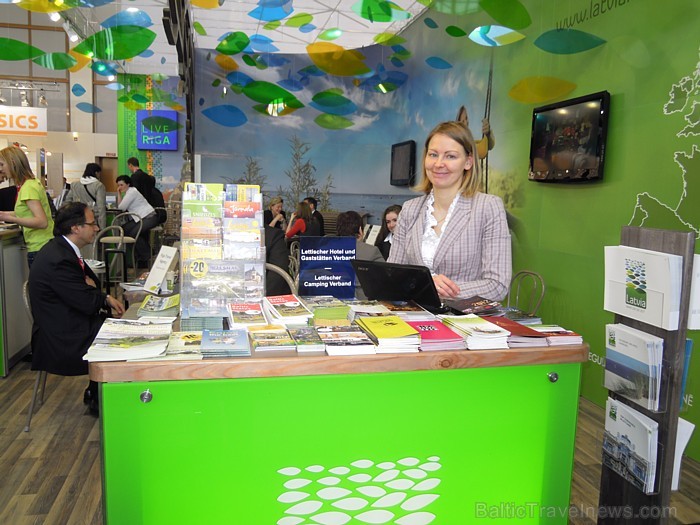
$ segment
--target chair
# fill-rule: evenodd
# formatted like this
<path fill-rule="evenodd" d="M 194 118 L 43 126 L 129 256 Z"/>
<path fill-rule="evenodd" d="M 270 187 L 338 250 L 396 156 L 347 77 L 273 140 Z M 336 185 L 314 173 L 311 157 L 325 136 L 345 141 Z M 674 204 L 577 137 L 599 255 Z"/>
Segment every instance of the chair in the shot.
<path fill-rule="evenodd" d="M 107 293 L 110 293 L 110 286 L 112 282 L 116 283 L 126 281 L 126 244 L 136 242 L 132 237 L 125 237 L 122 226 L 112 225 L 101 230 L 96 236 L 93 247 L 92 259 L 105 261 L 105 286 Z M 107 248 L 107 245 L 111 245 L 115 248 Z M 110 270 L 110 258 L 113 263 Z M 116 268 L 118 268 L 116 272 L 112 272 Z"/>
<path fill-rule="evenodd" d="M 163 244 L 164 234 L 165 230 L 164 228 L 164 224 L 160 224 L 152 228 L 149 232 L 149 243 L 151 250 L 150 265 L 152 265 L 159 252 L 160 248 Z M 153 209 L 157 212 L 159 210 L 163 210 L 167 212 L 167 208 L 163 207 L 156 207 Z"/>
<path fill-rule="evenodd" d="M 536 272 L 527 270 L 523 270 L 518 272 L 513 276 L 509 292 L 506 301 L 506 306 L 516 308 L 529 315 L 537 315 L 537 312 L 542 302 L 546 289 L 544 281 L 541 275 Z"/>
<path fill-rule="evenodd" d="M 299 272 L 300 266 L 300 240 L 293 240 L 289 245 L 289 249 L 290 253 L 289 258 L 289 275 L 291 275 L 292 279 L 298 279 Z"/>
<path fill-rule="evenodd" d="M 47 371 L 40 370 L 37 373 L 34 385 L 32 397 L 28 414 L 27 422 L 24 428 L 24 432 L 29 432 L 30 430 L 31 421 L 36 403 L 37 397 L 40 390 L 39 404 L 43 404 L 47 375 Z M 23 282 L 23 297 L 25 309 L 33 324 L 33 315 L 31 309 L 28 285 L 28 281 Z"/>
<path fill-rule="evenodd" d="M 296 294 L 298 293 L 298 277 L 294 279 L 282 268 L 278 266 L 271 263 L 265 263 L 265 268 L 281 276 L 289 287 L 291 293 Z"/>
<path fill-rule="evenodd" d="M 133 237 L 121 235 L 121 248 L 126 249 L 125 245 L 132 245 L 131 256 L 132 268 L 136 268 L 136 255 L 134 247 L 136 240 L 140 235 L 143 224 L 139 215 L 133 212 L 124 212 L 114 217 L 112 225 L 122 226 L 129 218 L 138 218 L 136 235 Z M 108 237 L 109 241 L 103 238 L 99 241 L 108 244 L 114 244 L 118 242 L 114 238 Z"/>

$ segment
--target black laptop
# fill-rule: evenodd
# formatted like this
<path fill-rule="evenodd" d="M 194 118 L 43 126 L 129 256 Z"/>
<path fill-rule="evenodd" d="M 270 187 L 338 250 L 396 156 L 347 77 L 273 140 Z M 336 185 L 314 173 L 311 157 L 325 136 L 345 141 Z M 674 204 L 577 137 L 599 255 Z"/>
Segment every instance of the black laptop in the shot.
<path fill-rule="evenodd" d="M 430 270 L 426 266 L 400 264 L 384 262 L 357 260 L 352 260 L 351 262 L 359 282 L 367 298 L 371 300 L 404 301 L 412 300 L 427 310 L 432 313 L 446 313 L 463 315 L 462 312 L 450 306 L 450 301 L 441 300 L 434 283 Z"/>

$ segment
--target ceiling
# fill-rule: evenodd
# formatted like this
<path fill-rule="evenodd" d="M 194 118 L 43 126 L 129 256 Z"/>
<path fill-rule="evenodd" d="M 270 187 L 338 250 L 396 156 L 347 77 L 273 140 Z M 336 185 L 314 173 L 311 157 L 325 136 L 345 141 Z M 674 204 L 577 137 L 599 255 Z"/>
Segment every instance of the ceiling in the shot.
<path fill-rule="evenodd" d="M 376 35 L 399 33 L 427 8 L 417 0 L 397 0 L 390 2 L 383 0 L 287 0 L 192 0 L 191 9 L 195 31 L 195 47 L 201 49 L 215 49 L 226 36 L 235 32 L 243 32 L 251 41 L 246 51 L 262 53 L 305 54 L 310 43 L 326 41 L 346 49 L 355 49 L 374 44 Z M 107 1 L 93 0 L 94 7 L 75 7 L 61 11 L 61 16 L 70 22 L 80 36 L 85 38 L 113 25 L 138 25 L 156 33 L 147 50 L 119 63 L 126 72 L 134 74 L 160 73 L 173 76 L 178 74 L 176 49 L 168 43 L 162 22 L 163 8 L 168 7 L 168 1 L 159 0 Z M 25 9 L 49 11 L 57 0 L 22 0 L 19 5 Z M 78 0 L 81 6 L 86 0 Z"/>

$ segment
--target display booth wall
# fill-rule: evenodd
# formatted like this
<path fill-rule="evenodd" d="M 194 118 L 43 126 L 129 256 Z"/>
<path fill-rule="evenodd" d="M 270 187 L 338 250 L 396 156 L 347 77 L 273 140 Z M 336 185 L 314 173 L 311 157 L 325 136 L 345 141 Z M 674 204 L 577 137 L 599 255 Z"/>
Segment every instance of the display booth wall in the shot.
<path fill-rule="evenodd" d="M 167 198 L 180 181 L 183 162 L 185 117 L 184 99 L 177 96 L 178 77 L 172 77 L 137 75 L 119 75 L 119 82 L 125 86 L 118 97 L 117 117 L 119 174 L 130 174 L 127 168 L 127 160 L 131 157 L 138 157 L 141 169 L 155 177 L 158 186 Z M 177 123 L 166 123 L 177 127 L 177 151 L 155 150 L 139 150 L 137 146 L 137 111 L 142 110 L 170 109 L 177 111 Z"/>
<path fill-rule="evenodd" d="M 466 36 L 476 27 L 502 22 L 482 10 L 460 14 L 430 11 L 401 34 L 405 43 L 359 50 L 371 73 L 357 74 L 363 68 L 350 61 L 344 76 L 325 72 L 308 57 L 277 56 L 264 64 L 238 60 L 235 70 L 213 50 L 197 54 L 196 153 L 202 154 L 202 182 L 220 182 L 241 176 L 252 159 L 266 178 L 267 192 L 289 185 L 292 139 L 305 143 L 319 183 L 332 174 L 332 202 L 354 203 L 355 210 L 365 206 L 364 195 L 384 196 L 387 201 L 402 202 L 411 197 L 409 190 L 389 186 L 390 148 L 393 143 L 414 139 L 420 151 L 428 131 L 440 121 L 454 119 L 461 104 L 467 107 L 472 131 L 479 137 L 488 93 L 490 64 L 493 59 L 490 121 L 498 142 L 488 157 L 489 192 L 503 196 L 513 226 L 514 270 L 531 269 L 543 274 L 548 290 L 540 312 L 544 320 L 580 332 L 591 346 L 591 356 L 584 368 L 582 394 L 602 406 L 608 392 L 602 387 L 605 348 L 604 325 L 613 321 L 613 315 L 603 311 L 603 246 L 619 243 L 621 226 L 632 225 L 700 232 L 698 123 L 699 47 L 697 32 L 700 4 L 694 0 L 672 2 L 605 0 L 522 0 L 526 16 L 513 14 L 510 25 L 525 37 L 508 45 L 489 47 L 477 45 Z M 533 107 L 603 90 L 612 94 L 604 180 L 575 186 L 527 181 Z M 700 425 L 698 402 L 700 358 L 691 362 L 682 417 Z M 293 96 L 298 109 L 277 105 L 288 113 L 275 117 L 273 99 L 277 86 Z M 687 450 L 690 456 L 700 460 L 700 437 L 696 434 Z M 697 331 L 688 334 L 699 345 Z M 391 88 L 384 94 L 378 84 Z"/>

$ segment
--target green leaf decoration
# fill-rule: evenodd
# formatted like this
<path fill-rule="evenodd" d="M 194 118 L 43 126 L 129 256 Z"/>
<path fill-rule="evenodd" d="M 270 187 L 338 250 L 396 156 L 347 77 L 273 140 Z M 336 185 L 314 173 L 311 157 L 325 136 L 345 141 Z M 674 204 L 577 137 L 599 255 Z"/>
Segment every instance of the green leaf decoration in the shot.
<path fill-rule="evenodd" d="M 148 117 L 142 120 L 142 126 L 150 131 L 161 131 L 165 129 L 171 131 L 184 127 L 176 121 L 165 117 L 155 116 L 151 116 L 153 117 Z"/>
<path fill-rule="evenodd" d="M 204 28 L 201 23 L 196 21 L 195 23 L 194 21 L 193 27 L 196 33 L 203 36 L 206 36 L 207 34 L 206 30 Z"/>
<path fill-rule="evenodd" d="M 74 48 L 75 52 L 94 58 L 105 60 L 120 60 L 133 58 L 147 50 L 156 38 L 156 33 L 147 28 L 129 25 L 121 25 L 105 29 L 94 34 Z"/>
<path fill-rule="evenodd" d="M 45 52 L 33 46 L 27 44 L 21 41 L 9 38 L 0 37 L 0 60 L 15 61 L 32 59 L 45 54 Z"/>
<path fill-rule="evenodd" d="M 341 29 L 337 28 L 331 28 L 320 33 L 317 37 L 321 40 L 330 41 L 337 39 L 344 33 Z"/>
<path fill-rule="evenodd" d="M 117 101 L 121 103 L 125 103 L 129 101 L 130 99 L 131 98 L 127 95 L 123 95 L 119 97 L 118 97 Z"/>
<path fill-rule="evenodd" d="M 271 31 L 276 29 L 281 26 L 281 21 L 279 20 L 273 20 L 264 25 L 263 28 L 269 31 Z"/>
<path fill-rule="evenodd" d="M 281 117 L 286 116 L 294 112 L 299 108 L 288 107 L 278 103 L 271 103 L 267 104 L 260 104 L 254 105 L 252 109 L 260 113 L 269 117 Z"/>
<path fill-rule="evenodd" d="M 335 115 L 326 114 L 322 114 L 317 116 L 314 120 L 316 124 L 323 128 L 331 130 L 336 130 L 345 129 L 350 127 L 354 125 L 353 122 L 341 116 Z"/>
<path fill-rule="evenodd" d="M 313 15 L 306 13 L 300 13 L 293 16 L 286 20 L 285 25 L 289 27 L 300 27 L 310 23 L 313 21 Z"/>
<path fill-rule="evenodd" d="M 535 40 L 534 45 L 544 51 L 554 54 L 574 54 L 590 50 L 606 43 L 606 41 L 592 34 L 573 29 L 566 29 L 546 31 Z"/>
<path fill-rule="evenodd" d="M 277 85 L 264 81 L 254 81 L 247 84 L 243 89 L 243 94 L 252 100 L 260 103 L 269 104 L 273 102 L 282 101 L 286 107 L 296 109 L 305 107 L 292 93 Z"/>
<path fill-rule="evenodd" d="M 222 40 L 215 49 L 219 52 L 226 55 L 233 55 L 241 52 L 249 45 L 250 41 L 249 37 L 244 32 L 235 32 L 230 34 L 223 40 Z"/>
<path fill-rule="evenodd" d="M 466 36 L 467 32 L 462 29 L 456 26 L 448 26 L 445 30 L 448 35 L 454 37 L 461 37 Z"/>
<path fill-rule="evenodd" d="M 218 87 L 221 83 L 221 79 L 217 78 L 212 83 L 212 87 Z"/>
<path fill-rule="evenodd" d="M 526 28 L 531 25 L 532 21 L 528 11 L 519 0 L 479 0 L 481 8 L 485 11 L 501 25 L 517 30 Z"/>
<path fill-rule="evenodd" d="M 72 67 L 77 64 L 77 60 L 74 57 L 67 53 L 48 53 L 34 59 L 33 62 L 45 68 L 55 70 L 64 70 Z"/>
<path fill-rule="evenodd" d="M 352 6 L 352 10 L 361 17 L 372 22 L 388 22 L 393 21 L 392 10 L 391 5 L 386 0 L 363 0 Z"/>
<path fill-rule="evenodd" d="M 380 33 L 374 37 L 374 42 L 381 45 L 388 46 L 400 45 L 406 42 L 406 40 L 398 35 L 393 33 Z"/>
<path fill-rule="evenodd" d="M 142 94 L 137 93 L 132 95 L 132 100 L 137 103 L 141 104 L 145 104 L 149 102 L 150 102 L 149 98 L 145 96 Z"/>
<path fill-rule="evenodd" d="M 243 58 L 244 63 L 249 66 L 252 67 L 256 67 L 256 62 L 254 58 L 249 55 L 244 55 Z"/>

